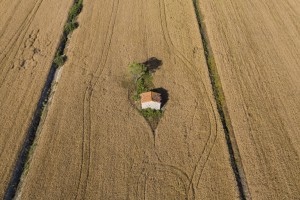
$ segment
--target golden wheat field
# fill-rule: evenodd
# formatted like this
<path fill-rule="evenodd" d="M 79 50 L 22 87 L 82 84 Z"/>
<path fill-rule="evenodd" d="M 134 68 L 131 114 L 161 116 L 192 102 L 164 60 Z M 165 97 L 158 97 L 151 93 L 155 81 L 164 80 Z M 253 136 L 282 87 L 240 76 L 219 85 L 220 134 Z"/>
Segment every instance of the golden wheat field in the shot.
<path fill-rule="evenodd" d="M 59 2 L 38 0 L 14 1 L 0 0 L 0 114 L 0 198 L 9 199 L 209 199 L 300 199 L 300 193 L 300 79 L 300 20 L 300 3 L 296 0 L 249 1 L 233 0 L 228 1 L 208 0 L 145 0 L 137 1 L 105 0 L 101 1 L 71 0 Z M 132 78 L 127 67 L 135 61 L 157 69 L 152 75 L 152 87 L 161 92 L 166 102 L 154 127 L 132 99 Z"/>

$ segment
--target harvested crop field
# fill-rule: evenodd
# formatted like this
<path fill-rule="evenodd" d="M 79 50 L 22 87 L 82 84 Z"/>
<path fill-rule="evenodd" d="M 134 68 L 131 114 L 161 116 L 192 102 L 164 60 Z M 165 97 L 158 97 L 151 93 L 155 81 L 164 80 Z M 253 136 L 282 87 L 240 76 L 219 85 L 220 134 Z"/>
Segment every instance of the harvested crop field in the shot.
<path fill-rule="evenodd" d="M 0 11 L 1 15 L 0 22 L 0 110 L 0 175 L 1 179 L 0 184 L 0 198 L 2 199 L 11 176 L 19 152 L 23 143 L 29 127 L 44 84 L 51 66 L 53 55 L 56 50 L 63 26 L 67 16 L 67 11 L 72 2 L 70 0 L 57 3 L 55 0 L 46 1 L 40 0 L 16 1 L 0 0 Z"/>
<path fill-rule="evenodd" d="M 272 1 L 264 0 L 247 1 L 237 0 L 226 1 L 210 0 L 199 1 L 207 31 L 225 95 L 228 111 L 243 165 L 249 189 L 250 196 L 254 199 L 300 199 L 300 193 L 300 110 L 300 28 L 300 2 L 296 0 L 288 0 L 284 1 L 276 0 Z"/>
<path fill-rule="evenodd" d="M 132 1 L 127 2 L 106 0 L 102 1 L 84 1 L 84 6 L 78 20 L 80 26 L 73 34 L 67 49 L 68 60 L 65 64 L 52 101 L 37 142 L 27 175 L 18 194 L 19 199 L 101 199 L 239 199 L 239 193 L 230 161 L 223 130 L 214 101 L 195 13 L 192 1 L 177 2 L 168 0 Z M 132 61 L 143 62 L 152 57 L 155 57 L 163 63 L 154 75 L 154 85 L 167 89 L 169 98 L 164 115 L 154 133 L 144 119 L 128 100 L 128 86 L 129 76 L 127 67 Z"/>

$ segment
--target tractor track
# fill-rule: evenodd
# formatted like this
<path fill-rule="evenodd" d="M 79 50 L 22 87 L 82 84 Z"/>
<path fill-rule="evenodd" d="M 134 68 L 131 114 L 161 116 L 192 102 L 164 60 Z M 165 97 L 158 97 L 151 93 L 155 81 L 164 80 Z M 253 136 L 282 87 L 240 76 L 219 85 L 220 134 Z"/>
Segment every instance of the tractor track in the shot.
<path fill-rule="evenodd" d="M 84 199 L 88 185 L 89 174 L 90 166 L 90 159 L 91 125 L 91 100 L 93 93 L 94 87 L 99 83 L 99 79 L 103 73 L 106 68 L 106 64 L 111 44 L 114 31 L 115 24 L 118 12 L 119 4 L 119 0 L 114 1 L 110 18 L 110 22 L 108 26 L 108 29 L 106 33 L 104 47 L 99 60 L 97 63 L 100 63 L 96 69 L 92 76 L 88 82 L 88 85 L 85 91 L 83 105 L 83 122 L 82 145 L 82 151 L 80 171 L 79 179 L 75 199 Z"/>
<path fill-rule="evenodd" d="M 2 28 L 1 26 L 0 33 L 0 38 L 2 38 L 2 37 L 5 32 L 5 29 L 6 31 L 8 25 L 13 17 L 13 15 L 11 15 L 7 20 L 3 26 Z M 15 6 L 13 8 L 14 11 L 16 11 L 18 6 L 19 6 L 19 5 L 21 1 L 22 0 L 17 1 L 19 2 L 15 2 Z M 1 6 L 2 5 L 2 1 L 0 1 Z"/>
<path fill-rule="evenodd" d="M 216 114 L 213 107 L 213 103 L 209 98 L 208 102 L 205 99 L 204 102 L 206 104 L 205 108 L 210 108 L 212 114 L 213 112 L 213 118 L 207 114 L 210 126 L 209 135 L 202 151 L 198 159 L 191 176 L 190 179 L 189 189 L 193 190 L 192 185 L 198 186 L 205 166 L 216 141 L 217 137 L 218 128 L 217 121 L 217 112 Z M 190 74 L 195 80 L 199 80 L 200 84 L 197 84 L 198 90 L 199 88 L 200 93 L 196 94 L 197 99 L 202 99 L 200 94 L 203 93 L 209 95 L 206 87 L 203 81 L 200 77 L 199 72 L 194 70 L 198 68 L 192 63 L 176 48 L 171 39 L 171 37 L 168 31 L 168 27 L 166 17 L 166 7 L 165 0 L 160 1 L 161 17 L 161 23 L 163 34 L 169 50 L 178 58 L 182 61 L 182 63 L 188 68 L 186 68 Z M 206 113 L 209 113 L 207 109 Z M 213 129 L 213 124 L 215 125 Z"/>
<path fill-rule="evenodd" d="M 18 53 L 25 38 L 32 22 L 36 15 L 36 14 L 44 0 L 38 0 L 33 7 L 29 15 L 26 16 L 26 18 L 20 27 L 19 27 L 17 31 L 9 41 L 7 47 L 6 45 L 2 53 L 0 55 L 0 65 L 4 65 L 6 66 L 2 68 L 1 73 L 2 74 L 6 73 L 5 74 L 2 80 L 0 80 L 0 89 L 4 83 L 10 68 L 9 63 L 6 62 L 9 61 L 9 58 L 14 58 L 17 54 Z M 17 48 L 16 46 L 17 43 Z"/>

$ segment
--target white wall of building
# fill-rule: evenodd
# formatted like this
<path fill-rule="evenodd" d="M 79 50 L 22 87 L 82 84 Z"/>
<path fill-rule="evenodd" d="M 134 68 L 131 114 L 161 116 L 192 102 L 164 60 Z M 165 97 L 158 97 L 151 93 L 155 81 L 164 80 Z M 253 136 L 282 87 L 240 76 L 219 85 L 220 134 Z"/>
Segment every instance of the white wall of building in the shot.
<path fill-rule="evenodd" d="M 146 102 L 142 103 L 142 109 L 151 108 L 151 109 L 160 110 L 161 105 L 162 104 L 157 102 L 151 101 L 150 102 Z"/>

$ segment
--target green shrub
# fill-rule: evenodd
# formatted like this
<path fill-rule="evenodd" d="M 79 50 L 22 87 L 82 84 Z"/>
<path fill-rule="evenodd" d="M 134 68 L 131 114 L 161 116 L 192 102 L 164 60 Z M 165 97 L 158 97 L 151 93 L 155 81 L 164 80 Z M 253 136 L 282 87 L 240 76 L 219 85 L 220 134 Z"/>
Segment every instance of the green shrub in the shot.
<path fill-rule="evenodd" d="M 143 116 L 148 119 L 159 118 L 162 116 L 162 111 L 160 110 L 156 110 L 149 108 L 145 109 L 143 109 L 140 111 Z"/>
<path fill-rule="evenodd" d="M 139 78 L 136 82 L 136 91 L 139 96 L 141 93 L 149 91 L 149 88 L 146 87 L 145 84 L 144 78 Z"/>
<path fill-rule="evenodd" d="M 53 61 L 58 67 L 63 65 L 65 63 L 66 59 L 65 55 L 64 54 L 64 50 L 68 39 L 68 35 L 74 30 L 78 27 L 76 20 L 77 15 L 81 12 L 83 0 L 77 0 L 70 10 L 67 22 L 64 28 L 63 34 L 61 38 L 59 48 L 57 49 L 56 54 Z"/>
<path fill-rule="evenodd" d="M 139 94 L 135 94 L 134 96 L 133 94 L 133 100 L 136 101 L 140 100 L 140 95 Z"/>
<path fill-rule="evenodd" d="M 138 63 L 135 62 L 133 63 L 130 65 L 129 65 L 128 69 L 129 67 L 129 72 L 133 75 L 135 79 L 137 79 L 146 73 L 147 69 L 145 65 Z"/>
<path fill-rule="evenodd" d="M 83 4 L 82 6 L 83 1 L 81 0 L 80 0 L 76 2 L 72 7 L 69 13 L 68 22 L 74 22 L 76 19 L 77 15 L 81 12 L 82 8 Z"/>
<path fill-rule="evenodd" d="M 152 76 L 149 72 L 146 66 L 143 64 L 137 63 L 135 62 L 131 64 L 128 67 L 129 72 L 133 75 L 135 84 L 135 90 L 136 88 L 135 94 L 133 97 L 133 99 L 137 101 L 138 100 L 140 99 L 140 96 L 139 96 L 141 93 L 149 91 L 153 84 L 152 81 Z"/>
<path fill-rule="evenodd" d="M 63 65 L 65 63 L 65 59 L 66 60 L 64 55 L 58 55 L 58 53 L 55 57 L 53 62 L 54 62 L 58 67 Z"/>
<path fill-rule="evenodd" d="M 153 85 L 152 80 L 153 82 L 153 78 L 152 75 L 148 72 L 145 73 L 145 75 L 144 73 L 142 77 L 144 81 L 144 86 L 149 89 Z"/>
<path fill-rule="evenodd" d="M 69 22 L 65 25 L 64 30 L 64 34 L 67 35 L 77 28 L 77 26 L 78 26 L 76 22 Z"/>

